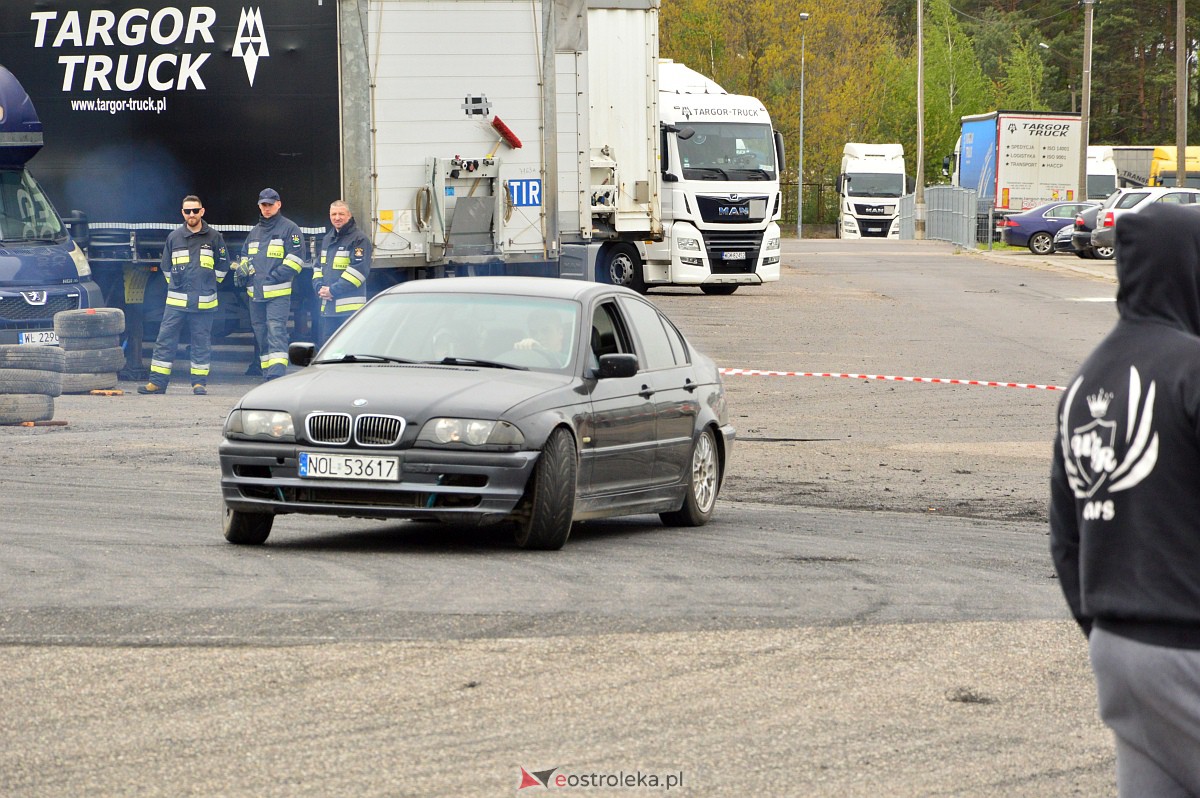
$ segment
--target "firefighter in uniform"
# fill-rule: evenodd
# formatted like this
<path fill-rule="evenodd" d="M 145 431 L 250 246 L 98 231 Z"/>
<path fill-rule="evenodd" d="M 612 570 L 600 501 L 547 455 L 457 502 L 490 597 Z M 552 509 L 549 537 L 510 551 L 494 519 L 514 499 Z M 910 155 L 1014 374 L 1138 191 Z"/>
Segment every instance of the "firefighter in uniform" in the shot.
<path fill-rule="evenodd" d="M 184 324 L 188 324 L 190 343 L 190 372 L 193 394 L 205 395 L 210 366 L 213 321 L 218 305 L 217 286 L 227 275 L 229 260 L 223 235 L 203 221 L 204 208 L 198 196 L 188 195 L 182 201 L 182 212 L 185 224 L 170 233 L 163 249 L 161 269 L 167 280 L 166 304 L 151 362 L 149 383 L 138 388 L 138 393 L 153 395 L 165 393 L 172 374 L 173 363 Z"/>
<path fill-rule="evenodd" d="M 369 237 L 357 227 L 346 201 L 336 200 L 330 205 L 330 220 L 333 228 L 325 236 L 321 244 L 313 273 L 313 283 L 319 307 L 318 336 L 318 348 L 323 345 L 345 320 L 364 304 L 367 298 L 366 284 L 370 269 L 372 248 Z"/>
<path fill-rule="evenodd" d="M 259 353 L 260 365 L 264 380 L 268 381 L 285 375 L 288 362 L 288 339 L 287 326 L 291 308 L 292 283 L 304 266 L 304 238 L 301 229 L 293 222 L 280 214 L 281 200 L 277 191 L 268 187 L 260 193 L 258 202 L 261 218 L 247 235 L 235 273 L 237 283 L 246 287 L 250 302 L 250 314 Z"/>

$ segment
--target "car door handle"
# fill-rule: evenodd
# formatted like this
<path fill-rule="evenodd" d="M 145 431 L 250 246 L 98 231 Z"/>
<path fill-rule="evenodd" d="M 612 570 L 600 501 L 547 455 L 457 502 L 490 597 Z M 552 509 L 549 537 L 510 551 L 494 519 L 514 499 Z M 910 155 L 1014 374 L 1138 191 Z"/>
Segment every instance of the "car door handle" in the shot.
<path fill-rule="evenodd" d="M 638 394 L 642 398 L 649 398 L 656 392 L 648 386 L 644 384 Z"/>
<path fill-rule="evenodd" d="M 683 386 L 684 390 L 689 392 L 693 392 L 697 389 L 698 385 L 689 378 L 686 378 Z"/>

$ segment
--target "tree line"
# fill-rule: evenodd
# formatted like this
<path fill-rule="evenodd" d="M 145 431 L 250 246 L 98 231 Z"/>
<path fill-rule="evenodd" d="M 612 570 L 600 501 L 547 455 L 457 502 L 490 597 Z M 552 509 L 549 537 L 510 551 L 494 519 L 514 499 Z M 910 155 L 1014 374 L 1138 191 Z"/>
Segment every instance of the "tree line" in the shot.
<path fill-rule="evenodd" d="M 804 115 L 804 183 L 827 183 L 836 177 L 845 141 L 903 143 L 909 172 L 915 172 L 917 128 L 917 0 L 663 0 L 660 19 L 660 52 L 713 78 L 730 92 L 756 96 L 764 102 L 788 146 L 785 178 L 796 179 L 803 49 Z M 962 116 L 998 110 L 1079 111 L 1082 100 L 1081 78 L 1084 48 L 1084 7 L 1075 0 L 923 0 L 925 183 L 939 183 L 943 156 L 953 152 Z M 1093 4 L 1090 144 L 1173 145 L 1175 141 L 1176 75 L 1176 4 L 1170 0 L 1107 0 Z M 1200 142 L 1193 108 L 1197 97 L 1194 31 L 1200 30 L 1200 0 L 1193 0 L 1188 9 L 1189 143 Z"/>

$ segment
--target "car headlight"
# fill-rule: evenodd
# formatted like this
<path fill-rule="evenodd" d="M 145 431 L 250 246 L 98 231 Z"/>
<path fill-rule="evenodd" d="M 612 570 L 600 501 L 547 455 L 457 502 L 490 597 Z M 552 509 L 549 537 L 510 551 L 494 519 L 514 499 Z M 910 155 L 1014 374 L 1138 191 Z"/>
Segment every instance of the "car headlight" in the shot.
<path fill-rule="evenodd" d="M 678 246 L 680 250 L 699 251 L 702 249 L 700 241 L 692 238 L 678 238 Z"/>
<path fill-rule="evenodd" d="M 282 411 L 235 409 L 230 414 L 225 425 L 224 433 L 226 438 L 236 438 L 295 442 L 295 433 L 293 421 L 289 413 Z"/>
<path fill-rule="evenodd" d="M 775 238 L 768 239 L 765 246 L 765 250 L 769 251 L 778 250 L 780 247 L 780 237 L 773 237 Z"/>
<path fill-rule="evenodd" d="M 515 426 L 506 422 L 474 419 L 448 418 L 434 418 L 425 423 L 417 439 L 420 442 L 442 445 L 461 444 L 474 446 L 491 445 L 520 445 L 524 443 L 524 437 Z"/>

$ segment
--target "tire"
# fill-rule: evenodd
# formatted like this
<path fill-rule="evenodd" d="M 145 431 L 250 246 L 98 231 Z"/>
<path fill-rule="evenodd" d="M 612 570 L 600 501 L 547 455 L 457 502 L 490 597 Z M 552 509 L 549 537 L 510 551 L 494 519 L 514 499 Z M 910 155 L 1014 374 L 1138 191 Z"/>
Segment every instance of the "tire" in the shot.
<path fill-rule="evenodd" d="M 567 430 L 560 427 L 552 432 L 543 448 L 524 496 L 516 512 L 517 518 L 514 541 L 519 548 L 538 550 L 559 550 L 565 545 L 572 527 L 578 469 L 578 459 L 573 438 Z"/>
<path fill-rule="evenodd" d="M 630 288 L 640 294 L 646 293 L 647 287 L 644 281 L 643 265 L 637 250 L 633 245 L 626 243 L 619 243 L 609 247 L 604 258 L 602 278 L 599 282 L 605 282 Z"/>
<path fill-rule="evenodd" d="M 57 372 L 62 373 L 65 369 L 65 353 L 58 346 L 13 345 L 0 345 L 0 369 L 26 369 Z"/>
<path fill-rule="evenodd" d="M 720 284 L 706 285 L 700 285 L 702 293 L 709 295 L 725 296 L 732 295 L 739 287 L 738 285 Z"/>
<path fill-rule="evenodd" d="M 1110 260 L 1115 257 L 1115 247 L 1093 247 L 1092 250 L 1094 258 L 1101 259 Z"/>
<path fill-rule="evenodd" d="M 1037 232 L 1031 236 L 1028 242 L 1028 247 L 1033 254 L 1038 255 L 1045 255 L 1052 254 L 1054 249 L 1054 244 L 1052 236 L 1046 232 Z"/>
<path fill-rule="evenodd" d="M 71 374 L 116 372 L 125 365 L 125 351 L 119 347 L 111 347 L 104 349 L 69 351 L 65 352 L 65 371 Z"/>
<path fill-rule="evenodd" d="M 0 369 L 0 394 L 41 394 L 53 397 L 59 396 L 62 391 L 62 382 L 63 374 L 59 372 L 29 369 Z"/>
<path fill-rule="evenodd" d="M 55 332 L 61 337 L 76 338 L 85 338 L 108 335 L 118 335 L 125 330 L 124 311 L 114 308 L 90 308 L 86 309 L 63 311 L 55 314 L 54 323 Z"/>
<path fill-rule="evenodd" d="M 1085 259 L 1095 259 L 1096 257 L 1095 252 L 1089 247 L 1077 253 L 1081 257 Z"/>
<path fill-rule="evenodd" d="M 241 512 L 225 507 L 223 530 L 225 539 L 231 543 L 239 545 L 261 545 L 266 541 L 272 529 L 274 518 L 274 514 L 258 514 Z"/>
<path fill-rule="evenodd" d="M 59 347 L 68 352 L 73 351 L 93 350 L 120 347 L 120 335 L 102 335 L 91 337 L 73 337 L 59 336 Z"/>
<path fill-rule="evenodd" d="M 8 394 L 0 396 L 0 424 L 17 424 L 25 422 L 47 421 L 52 419 L 54 414 L 54 398 L 44 394 Z"/>
<path fill-rule="evenodd" d="M 117 388 L 118 376 L 116 372 L 108 372 L 106 373 L 81 373 L 75 374 L 67 373 L 62 375 L 62 394 L 76 394 L 87 393 L 94 390 L 105 390 Z"/>
<path fill-rule="evenodd" d="M 698 436 L 693 448 L 686 496 L 680 510 L 660 513 L 661 522 L 667 526 L 697 527 L 706 524 L 712 516 L 721 481 L 720 465 L 714 435 L 711 428 L 705 427 Z"/>

